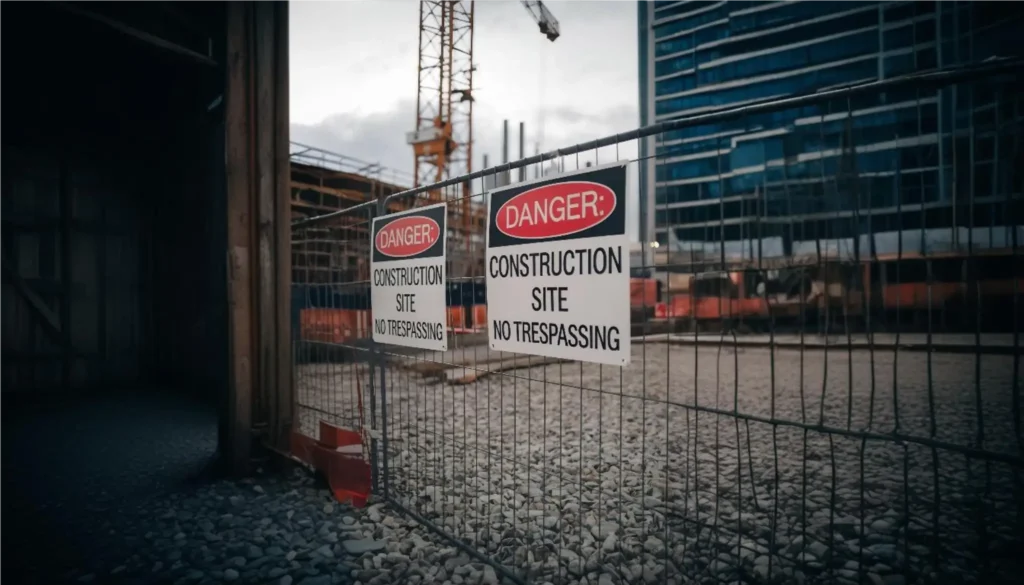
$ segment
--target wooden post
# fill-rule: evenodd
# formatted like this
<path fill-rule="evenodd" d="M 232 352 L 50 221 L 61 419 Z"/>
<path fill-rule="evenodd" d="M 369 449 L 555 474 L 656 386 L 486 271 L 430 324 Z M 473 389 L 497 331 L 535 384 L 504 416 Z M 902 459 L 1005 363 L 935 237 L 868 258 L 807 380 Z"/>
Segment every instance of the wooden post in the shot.
<path fill-rule="evenodd" d="M 250 2 L 227 3 L 227 79 L 225 95 L 227 223 L 230 369 L 227 408 L 227 445 L 220 446 L 229 470 L 238 476 L 248 471 L 251 448 L 253 378 L 253 280 L 251 266 L 253 239 L 251 182 L 250 99 L 251 54 L 248 31 L 252 7 Z"/>
<path fill-rule="evenodd" d="M 274 75 L 276 42 L 274 26 L 275 7 L 273 3 L 259 2 L 253 4 L 254 63 L 252 80 L 255 87 L 255 119 L 254 123 L 257 214 L 258 286 L 256 293 L 258 312 L 258 377 L 254 404 L 255 424 L 262 426 L 268 423 L 270 396 L 277 382 L 276 371 L 277 360 L 275 339 L 277 320 L 273 318 L 276 302 L 275 269 L 275 198 L 276 182 L 274 141 L 276 124 L 274 103 L 276 90 Z"/>
<path fill-rule="evenodd" d="M 271 447 L 287 450 L 293 408 L 290 335 L 290 230 L 291 212 L 288 97 L 287 3 L 240 2 L 228 4 L 226 124 L 230 348 L 231 371 L 226 430 L 222 446 L 231 472 L 241 474 L 247 471 L 256 430 Z"/>
<path fill-rule="evenodd" d="M 287 450 L 294 413 L 294 391 L 292 369 L 291 320 L 291 218 L 290 184 L 291 174 L 289 139 L 290 135 L 289 96 L 289 5 L 285 2 L 278 2 L 274 4 L 276 12 L 276 95 L 275 127 L 277 183 L 277 221 L 276 225 L 277 247 L 277 382 L 275 392 L 276 403 L 272 407 L 274 414 L 271 421 L 274 435 L 271 439 L 280 450 Z"/>

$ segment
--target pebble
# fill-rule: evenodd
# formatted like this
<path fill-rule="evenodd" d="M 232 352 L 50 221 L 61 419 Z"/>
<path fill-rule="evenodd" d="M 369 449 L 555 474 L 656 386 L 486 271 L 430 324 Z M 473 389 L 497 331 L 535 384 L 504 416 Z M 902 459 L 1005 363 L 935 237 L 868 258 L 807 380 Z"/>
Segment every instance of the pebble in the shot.
<path fill-rule="evenodd" d="M 872 585 L 908 585 L 892 568 L 920 576 L 930 570 L 929 510 L 902 510 L 904 456 L 912 469 L 929 469 L 930 453 L 881 441 L 869 441 L 860 478 L 861 443 L 788 428 L 741 422 L 738 434 L 730 417 L 689 410 L 694 400 L 728 414 L 733 408 L 765 416 L 771 401 L 772 375 L 762 368 L 772 357 L 753 349 L 737 353 L 646 346 L 647 357 L 633 353 L 647 374 L 574 364 L 518 371 L 515 384 L 499 376 L 465 387 L 420 383 L 412 373 L 388 389 L 388 402 L 413 408 L 389 426 L 393 493 L 398 501 L 499 563 L 520 570 L 538 585 L 646 585 L 767 580 L 770 563 L 774 582 L 825 584 L 834 570 L 840 580 L 857 574 L 859 552 Z M 361 510 L 333 500 L 307 475 L 250 483 L 216 482 L 153 507 L 143 526 L 102 526 L 132 535 L 143 547 L 135 561 L 127 553 L 88 578 L 123 565 L 126 578 L 138 571 L 161 583 L 201 575 L 201 580 L 316 585 L 335 583 L 370 585 L 502 585 L 498 572 L 378 501 Z M 798 352 L 777 352 L 775 417 L 801 421 Z M 936 354 L 936 409 L 950 416 L 940 425 L 944 440 L 974 440 L 970 428 L 959 428 L 956 394 L 942 389 L 943 379 L 956 380 L 961 367 L 941 366 Z M 844 360 L 828 372 L 841 380 L 825 385 L 824 425 L 845 427 L 847 371 Z M 939 533 L 945 551 L 971 551 L 975 526 L 951 513 Z M 984 496 L 958 493 L 973 489 L 943 452 L 942 496 L 945 507 Z M 992 503 L 987 536 L 1002 547 L 1013 537 L 1012 511 Z M 878 399 L 871 432 L 886 433 L 894 426 L 889 401 Z M 866 404 L 869 393 L 861 363 L 853 369 L 855 405 Z M 900 383 L 912 385 L 918 356 L 900 356 Z M 951 554 L 948 563 L 958 579 L 976 565 Z M 808 420 L 818 421 L 819 390 L 807 390 Z M 739 405 L 732 404 L 733 359 L 740 361 Z M 903 433 L 921 432 L 914 415 L 901 420 Z M 670 354 L 682 373 L 668 368 L 650 354 Z M 1012 493 L 995 473 L 991 493 Z M 808 369 L 825 359 L 820 352 L 807 354 Z M 866 429 L 867 419 L 854 411 L 852 425 Z M 909 388 L 906 403 L 922 397 Z M 909 558 L 903 558 L 905 542 L 913 543 Z M 579 394 L 579 386 L 605 391 Z M 831 469 L 832 448 L 839 466 Z"/>

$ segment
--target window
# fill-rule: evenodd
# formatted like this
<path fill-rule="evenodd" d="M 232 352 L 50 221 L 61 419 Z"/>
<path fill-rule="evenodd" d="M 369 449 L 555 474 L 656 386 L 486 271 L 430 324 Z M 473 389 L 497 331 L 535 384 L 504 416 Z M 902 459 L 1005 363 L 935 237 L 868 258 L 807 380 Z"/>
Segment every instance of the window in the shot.
<path fill-rule="evenodd" d="M 655 2 L 655 18 L 658 19 L 679 15 L 699 10 L 707 7 L 716 4 L 716 0 L 709 1 L 701 0 L 694 0 L 683 2 Z"/>
<path fill-rule="evenodd" d="M 878 21 L 875 11 L 862 11 L 851 14 L 846 14 L 816 22 L 796 25 L 790 29 L 760 35 L 750 38 L 735 40 L 698 52 L 698 64 L 726 57 L 746 54 L 775 47 L 813 40 L 862 28 L 876 26 Z"/>
<path fill-rule="evenodd" d="M 657 158 L 665 158 L 693 154 L 702 152 L 713 151 L 723 146 L 727 147 L 729 143 L 728 139 L 716 138 L 712 138 L 704 140 L 696 141 L 673 145 L 668 147 L 659 147 L 657 150 Z"/>
<path fill-rule="evenodd" d="M 740 142 L 730 155 L 730 166 L 735 169 L 764 164 L 766 161 L 779 159 L 783 158 L 782 145 L 782 139 L 778 136 L 764 139 L 752 140 Z"/>
<path fill-rule="evenodd" d="M 655 62 L 655 76 L 661 76 L 692 69 L 694 65 L 693 55 L 684 55 L 672 58 Z"/>
<path fill-rule="evenodd" d="M 673 21 L 662 24 L 656 24 L 654 29 L 655 33 L 655 38 L 661 38 L 685 31 L 689 31 L 706 24 L 727 18 L 729 13 L 733 7 L 727 2 L 723 2 L 721 6 Z M 694 10 L 689 6 L 684 6 L 680 13 Z M 661 18 L 661 15 L 657 15 L 656 18 Z"/>
<path fill-rule="evenodd" d="M 716 25 L 707 27 L 693 32 L 689 34 L 685 34 L 677 38 L 657 43 L 655 47 L 656 56 L 661 56 L 692 49 L 693 47 L 698 46 L 729 37 L 729 30 L 727 24 L 723 23 Z"/>
<path fill-rule="evenodd" d="M 692 74 L 681 76 L 663 80 L 655 81 L 655 92 L 656 96 L 667 95 L 683 91 L 687 91 L 696 87 L 696 75 Z"/>
<path fill-rule="evenodd" d="M 801 20 L 823 15 L 835 10 L 835 5 L 823 2 L 788 2 L 779 3 L 777 7 L 745 14 L 734 16 L 730 19 L 730 27 L 733 33 L 746 33 L 756 30 L 779 26 Z M 852 9 L 871 4 L 867 2 L 843 2 L 843 9 Z"/>
<path fill-rule="evenodd" d="M 846 82 L 875 76 L 877 69 L 876 59 L 872 56 L 848 64 L 808 72 L 783 78 L 768 80 L 694 95 L 659 101 L 656 105 L 656 114 L 660 115 L 685 111 L 691 109 L 712 106 L 725 106 L 735 102 L 774 95 L 807 93 L 823 86 L 837 85 Z"/>
<path fill-rule="evenodd" d="M 660 186 L 656 188 L 656 203 L 663 204 L 672 204 L 720 198 L 722 183 L 716 178 L 708 182 L 700 183 L 693 183 L 684 185 Z"/>
<path fill-rule="evenodd" d="M 660 165 L 656 169 L 656 181 L 668 181 L 695 178 L 705 176 L 716 176 L 721 172 L 728 172 L 728 160 L 712 157 Z"/>
<path fill-rule="evenodd" d="M 886 57 L 884 61 L 884 72 L 886 77 L 891 77 L 904 75 L 915 71 L 914 56 L 911 52 L 904 54 Z"/>
<path fill-rule="evenodd" d="M 697 84 L 701 86 L 761 75 L 786 71 L 869 53 L 877 52 L 877 31 L 869 31 L 833 39 L 816 44 L 794 48 L 773 53 L 754 56 L 748 59 L 732 62 L 706 69 L 700 69 L 697 73 Z"/>

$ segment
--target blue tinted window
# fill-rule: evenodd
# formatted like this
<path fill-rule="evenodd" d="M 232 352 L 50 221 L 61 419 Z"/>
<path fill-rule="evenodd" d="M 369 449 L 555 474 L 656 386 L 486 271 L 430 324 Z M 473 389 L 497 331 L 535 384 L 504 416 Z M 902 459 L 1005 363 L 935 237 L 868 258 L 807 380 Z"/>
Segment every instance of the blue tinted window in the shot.
<path fill-rule="evenodd" d="M 782 25 L 808 18 L 824 15 L 837 9 L 834 4 L 825 2 L 781 2 L 777 7 L 730 17 L 730 28 L 733 33 L 748 32 Z M 851 9 L 870 4 L 866 2 L 844 2 L 841 9 Z"/>
<path fill-rule="evenodd" d="M 809 72 L 785 78 L 769 80 L 750 85 L 744 85 L 725 89 L 660 101 L 656 105 L 656 113 L 659 115 L 691 109 L 712 106 L 722 106 L 741 101 L 776 95 L 791 94 L 798 94 L 812 91 L 820 87 L 834 85 L 875 76 L 878 67 L 875 58 L 867 58 L 856 62 Z"/>
<path fill-rule="evenodd" d="M 689 54 L 676 57 L 656 62 L 655 67 L 655 75 L 660 76 L 687 70 L 692 69 L 694 64 L 693 55 Z"/>
<path fill-rule="evenodd" d="M 659 3 L 655 3 L 655 18 L 658 19 L 680 15 L 702 9 L 717 3 L 717 0 L 713 1 L 694 0 L 675 4 L 675 6 L 666 6 L 658 7 Z M 673 3 L 660 3 L 670 5 Z"/>
<path fill-rule="evenodd" d="M 716 156 L 711 157 L 661 165 L 657 166 L 657 181 L 665 181 L 687 179 L 718 174 L 729 170 L 727 161 Z"/>
<path fill-rule="evenodd" d="M 797 25 L 789 29 L 751 38 L 732 41 L 698 52 L 697 62 L 701 63 L 726 57 L 740 55 L 766 49 L 770 47 L 788 45 L 876 25 L 878 21 L 877 13 L 872 11 L 863 11 L 812 23 Z"/>
<path fill-rule="evenodd" d="M 720 198 L 722 182 L 716 178 L 707 182 L 686 184 L 687 185 L 659 186 L 656 190 L 656 202 L 670 204 Z"/>
<path fill-rule="evenodd" d="M 727 1 L 719 7 L 663 24 L 656 25 L 654 29 L 655 33 L 655 38 L 660 38 L 685 31 L 689 31 L 698 27 L 727 17 L 732 8 Z"/>
<path fill-rule="evenodd" d="M 719 24 L 698 30 L 692 33 L 683 35 L 677 38 L 657 43 L 655 47 L 656 56 L 661 56 L 692 49 L 693 47 L 729 37 L 729 28 L 724 24 Z"/>
<path fill-rule="evenodd" d="M 862 33 L 834 39 L 813 45 L 795 48 L 768 54 L 760 55 L 747 59 L 728 63 L 711 68 L 698 70 L 698 85 L 706 85 L 755 76 L 786 71 L 869 53 L 877 51 L 877 31 L 867 31 Z"/>
<path fill-rule="evenodd" d="M 914 42 L 914 38 L 915 34 L 913 25 L 909 24 L 908 25 L 893 29 L 883 31 L 883 47 L 887 50 L 910 47 Z"/>
<path fill-rule="evenodd" d="M 907 53 L 900 55 L 886 57 L 884 61 L 884 69 L 886 78 L 905 74 L 913 72 L 915 68 L 914 57 L 913 53 Z"/>
<path fill-rule="evenodd" d="M 738 169 L 762 164 L 767 161 L 783 158 L 783 142 L 781 138 L 776 136 L 758 140 L 739 142 L 736 148 L 730 154 L 731 168 Z"/>
<path fill-rule="evenodd" d="M 658 147 L 657 152 L 658 158 L 663 158 L 686 155 L 695 153 L 727 148 L 729 143 L 729 139 L 713 138 L 673 145 L 668 147 Z"/>
<path fill-rule="evenodd" d="M 696 76 L 693 74 L 668 79 L 656 81 L 655 84 L 656 88 L 655 93 L 658 96 L 671 94 L 696 88 Z"/>

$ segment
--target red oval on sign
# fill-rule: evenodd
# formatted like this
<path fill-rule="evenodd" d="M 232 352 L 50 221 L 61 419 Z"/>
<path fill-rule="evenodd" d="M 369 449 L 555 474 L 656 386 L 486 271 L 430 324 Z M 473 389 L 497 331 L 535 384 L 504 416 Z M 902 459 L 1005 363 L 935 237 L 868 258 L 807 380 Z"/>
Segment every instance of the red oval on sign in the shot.
<path fill-rule="evenodd" d="M 598 225 L 609 217 L 617 205 L 616 194 L 608 187 L 598 183 L 582 181 L 571 181 L 535 188 L 516 195 L 500 207 L 496 214 L 495 223 L 498 230 L 511 237 L 523 239 L 541 239 L 563 236 L 578 233 Z"/>
<path fill-rule="evenodd" d="M 441 234 L 439 224 L 433 219 L 423 216 L 411 216 L 398 219 L 388 224 L 378 232 L 374 242 L 378 251 L 387 256 L 397 258 L 403 258 L 413 256 L 429 249 L 437 242 Z"/>

